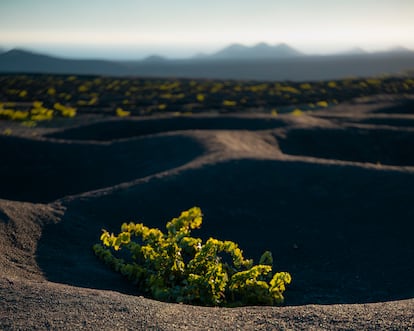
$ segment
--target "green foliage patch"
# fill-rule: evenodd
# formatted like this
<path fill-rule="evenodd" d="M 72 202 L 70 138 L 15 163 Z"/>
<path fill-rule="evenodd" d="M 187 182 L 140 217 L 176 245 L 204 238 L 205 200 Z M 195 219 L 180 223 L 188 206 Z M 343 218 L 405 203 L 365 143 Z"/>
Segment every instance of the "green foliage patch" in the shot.
<path fill-rule="evenodd" d="M 125 276 L 137 286 L 140 291 L 158 300 L 208 306 L 278 305 L 283 303 L 285 286 L 291 282 L 291 275 L 286 272 L 279 272 L 272 275 L 272 255 L 268 251 L 263 254 L 258 265 L 253 265 L 253 261 L 243 257 L 242 251 L 237 244 L 231 241 L 221 241 L 210 237 L 205 243 L 199 238 L 190 237 L 191 230 L 200 228 L 202 223 L 202 213 L 199 207 L 194 207 L 186 211 L 182 212 L 180 216 L 171 220 L 166 226 L 167 233 L 135 223 L 122 224 L 121 232 L 115 236 L 104 229 L 100 238 L 101 244 L 94 245 L 93 249 L 96 255 L 113 269 Z M 122 258 L 118 255 L 122 249 L 127 251 L 128 258 Z"/>
<path fill-rule="evenodd" d="M 86 114 L 96 114 L 121 117 L 160 114 L 186 115 L 213 111 L 222 113 L 245 112 L 280 114 L 290 113 L 298 107 L 302 112 L 323 109 L 351 99 L 373 95 L 392 94 L 414 94 L 414 79 L 409 76 L 366 78 L 353 78 L 331 81 L 291 82 L 272 82 L 221 80 L 160 79 L 156 78 L 82 76 L 52 75 L 0 75 L 0 119 L 37 122 L 58 117 L 68 118 Z M 34 103 L 42 104 L 37 108 Z"/>

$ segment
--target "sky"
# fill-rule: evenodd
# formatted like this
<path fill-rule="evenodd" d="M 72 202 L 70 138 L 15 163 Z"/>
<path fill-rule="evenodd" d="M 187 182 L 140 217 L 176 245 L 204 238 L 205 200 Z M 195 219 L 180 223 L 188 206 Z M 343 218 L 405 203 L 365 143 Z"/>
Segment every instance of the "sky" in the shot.
<path fill-rule="evenodd" d="M 75 58 L 137 59 L 156 54 L 170 58 L 182 58 L 192 56 L 199 52 L 212 53 L 232 43 L 240 43 L 250 46 L 260 42 L 272 44 L 285 43 L 308 54 L 323 54 L 344 51 L 358 46 L 369 51 L 382 50 L 398 46 L 414 49 L 414 0 L 217 0 L 72 0 L 68 1 L 50 0 L 0 0 L 0 48 L 7 49 L 17 47 L 40 51 L 59 56 Z"/>

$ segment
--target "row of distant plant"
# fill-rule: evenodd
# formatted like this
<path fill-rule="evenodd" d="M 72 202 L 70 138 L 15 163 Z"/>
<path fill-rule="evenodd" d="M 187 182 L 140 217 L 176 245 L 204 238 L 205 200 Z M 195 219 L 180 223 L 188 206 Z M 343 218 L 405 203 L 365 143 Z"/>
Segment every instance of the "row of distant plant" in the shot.
<path fill-rule="evenodd" d="M 34 75 L 1 75 L 0 80 L 0 118 L 32 122 L 48 120 L 56 116 L 68 117 L 90 113 L 122 116 L 137 115 L 147 115 L 155 113 L 194 113 L 211 111 L 226 112 L 266 112 L 275 114 L 282 112 L 295 112 L 323 108 L 336 103 L 358 97 L 377 94 L 389 94 L 414 93 L 414 80 L 402 77 L 396 78 L 349 79 L 319 82 L 274 82 L 162 79 L 120 78 L 88 76 Z"/>

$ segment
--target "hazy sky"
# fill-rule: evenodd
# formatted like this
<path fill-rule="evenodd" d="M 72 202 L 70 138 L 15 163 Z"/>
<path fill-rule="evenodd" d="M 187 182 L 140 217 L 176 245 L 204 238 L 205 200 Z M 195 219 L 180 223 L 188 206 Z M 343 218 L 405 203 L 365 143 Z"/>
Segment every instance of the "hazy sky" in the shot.
<path fill-rule="evenodd" d="M 216 0 L 4 0 L 0 0 L 0 47 L 9 48 L 19 46 L 70 57 L 127 58 L 139 58 L 155 53 L 169 57 L 180 57 L 191 56 L 198 52 L 212 52 L 231 43 L 240 43 L 251 45 L 260 42 L 275 44 L 284 42 L 306 53 L 323 53 L 339 51 L 358 46 L 370 50 L 384 49 L 399 45 L 414 49 L 414 0 Z"/>

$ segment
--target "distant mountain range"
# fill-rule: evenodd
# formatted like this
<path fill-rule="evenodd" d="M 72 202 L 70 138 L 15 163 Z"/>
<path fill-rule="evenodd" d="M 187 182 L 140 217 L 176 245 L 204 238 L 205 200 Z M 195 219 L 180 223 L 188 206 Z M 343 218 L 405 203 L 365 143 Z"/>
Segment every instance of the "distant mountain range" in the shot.
<path fill-rule="evenodd" d="M 0 72 L 38 73 L 86 74 L 109 75 L 121 75 L 128 74 L 128 71 L 122 64 L 115 62 L 100 60 L 81 60 L 65 59 L 18 49 L 13 49 L 11 50 L 0 54 Z"/>
<path fill-rule="evenodd" d="M 268 59 L 281 59 L 294 58 L 308 56 L 322 56 L 319 54 L 306 54 L 284 43 L 274 45 L 270 45 L 262 42 L 252 46 L 247 46 L 235 43 L 228 46 L 214 53 L 210 54 L 200 53 L 193 57 L 196 59 Z M 383 54 L 412 53 L 414 52 L 410 49 L 398 46 L 388 50 L 380 52 L 368 52 L 360 47 L 356 47 L 340 52 L 331 54 L 323 55 L 324 56 L 339 56 L 373 54 Z"/>
<path fill-rule="evenodd" d="M 213 59 L 260 59 L 271 58 L 275 59 L 296 57 L 299 56 L 303 56 L 304 54 L 297 50 L 284 43 L 272 46 L 266 43 L 260 43 L 250 47 L 240 44 L 233 44 L 217 52 L 210 55 L 199 55 L 198 58 Z"/>
<path fill-rule="evenodd" d="M 385 74 L 400 74 L 414 69 L 414 52 L 408 49 L 400 47 L 388 51 L 373 53 L 369 53 L 360 48 L 354 48 L 346 52 L 329 55 L 307 55 L 285 44 L 271 45 L 264 43 L 260 43 L 251 47 L 238 44 L 231 45 L 213 54 L 200 54 L 192 58 L 179 60 L 173 60 L 154 55 L 143 60 L 131 61 L 77 60 L 55 57 L 19 49 L 14 49 L 2 52 L 0 47 L 0 73 L 35 73 L 76 74 L 157 77 L 195 78 L 272 80 L 292 80 L 296 81 L 307 80 L 338 79 L 346 77 L 364 77 Z"/>

